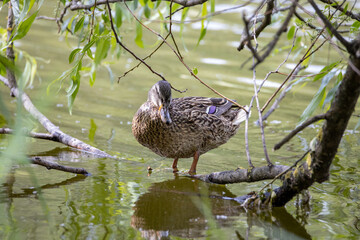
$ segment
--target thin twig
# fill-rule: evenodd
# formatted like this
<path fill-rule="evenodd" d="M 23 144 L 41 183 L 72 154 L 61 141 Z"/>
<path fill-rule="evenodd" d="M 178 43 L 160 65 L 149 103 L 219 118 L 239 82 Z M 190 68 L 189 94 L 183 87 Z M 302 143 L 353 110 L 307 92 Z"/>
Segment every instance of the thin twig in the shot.
<path fill-rule="evenodd" d="M 271 181 L 264 186 L 263 187 L 263 188 L 258 191 L 258 193 L 262 192 L 265 188 L 274 183 L 275 181 L 276 180 L 285 174 L 296 166 L 310 151 L 311 150 L 307 150 L 303 155 L 301 158 L 300 158 L 291 166 L 290 167 L 279 174 Z"/>
<path fill-rule="evenodd" d="M 228 8 L 222 10 L 216 11 L 207 15 L 203 17 L 189 20 L 181 21 L 173 20 L 172 19 L 173 23 L 179 23 L 177 24 L 186 23 L 192 23 L 201 21 L 205 19 L 207 19 L 211 17 L 219 15 L 223 13 L 232 11 L 246 6 L 253 2 L 253 1 L 250 0 L 240 5 Z M 182 7 L 173 12 L 172 15 L 173 15 L 180 10 L 181 10 L 185 7 Z M 169 18 L 169 16 L 165 17 L 168 18 Z M 152 21 L 155 22 L 157 21 Z"/>
<path fill-rule="evenodd" d="M 55 17 L 42 16 L 38 16 L 34 19 L 39 20 L 43 20 L 41 19 L 45 20 L 54 21 L 58 21 L 59 19 Z"/>
<path fill-rule="evenodd" d="M 95 11 L 97 4 L 97 0 L 94 1 L 94 6 L 92 12 L 92 21 L 90 27 L 90 32 L 88 42 L 88 44 L 91 40 L 91 38 L 93 34 L 94 22 L 95 15 Z"/>
<path fill-rule="evenodd" d="M 284 89 L 279 96 L 274 102 L 270 108 L 263 116 L 263 121 L 266 121 L 269 116 L 274 112 L 279 105 L 282 100 L 285 96 L 287 92 L 287 91 L 292 85 L 293 84 L 288 84 Z M 294 72 L 291 78 L 290 77 L 290 81 L 294 79 L 298 75 L 296 75 L 300 70 L 305 68 L 299 65 Z M 258 121 L 257 123 L 259 124 Z"/>
<path fill-rule="evenodd" d="M 259 121 L 261 132 L 262 141 L 264 154 L 269 167 L 273 166 L 273 165 L 270 160 L 267 149 L 266 144 L 264 128 L 262 119 L 262 115 L 260 107 L 260 105 L 258 97 L 258 91 L 256 83 L 256 71 L 254 67 L 253 69 L 253 77 L 254 91 L 254 95 L 258 112 L 259 117 Z M 253 59 L 253 64 L 255 64 L 255 56 Z M 256 38 L 256 34 L 255 33 L 253 37 Z M 255 41 L 256 43 L 256 40 Z M 256 52 L 256 49 L 255 50 Z"/>
<path fill-rule="evenodd" d="M 251 43 L 252 37 L 249 32 L 249 26 L 248 28 L 249 23 L 246 18 L 245 14 L 243 14 L 243 19 L 245 26 L 245 39 L 248 47 L 252 53 L 252 55 L 256 58 L 258 62 L 262 61 L 261 57 L 259 56 L 257 52 L 252 45 L 252 41 Z"/>
<path fill-rule="evenodd" d="M 322 12 L 318 7 L 313 0 L 308 0 L 308 1 L 312 6 L 317 14 L 321 19 L 324 24 L 331 32 L 346 48 L 348 52 L 352 54 L 354 53 L 352 47 L 352 46 L 334 27 L 328 19 Z"/>
<path fill-rule="evenodd" d="M 107 1 L 108 12 L 110 20 L 112 31 L 115 37 L 116 42 L 124 49 L 128 52 L 136 59 L 141 62 L 154 74 L 158 76 L 163 80 L 166 80 L 162 75 L 152 69 L 152 67 L 150 66 L 133 52 L 122 43 L 119 38 L 117 34 L 116 30 L 114 26 L 113 20 L 111 12 L 111 8 L 109 2 L 109 0 L 105 0 Z"/>
<path fill-rule="evenodd" d="M 252 162 L 251 159 L 249 147 L 248 133 L 249 121 L 249 115 L 251 106 L 250 104 L 249 111 L 246 115 L 245 128 L 245 147 L 247 159 L 248 163 L 250 167 L 250 168 L 254 168 L 255 167 Z"/>
<path fill-rule="evenodd" d="M 216 94 L 227 100 L 231 102 L 235 105 L 247 112 L 247 109 L 243 106 L 239 104 L 231 99 L 228 98 L 213 88 L 208 85 L 203 81 L 196 75 L 194 73 L 190 68 L 179 55 L 173 47 L 165 40 L 163 36 L 147 26 L 142 23 L 128 7 L 126 3 L 125 4 L 125 5 L 131 14 L 132 14 L 136 21 L 137 21 L 144 27 L 151 32 L 163 40 L 165 43 L 174 53 L 178 58 L 181 63 L 182 63 L 192 76 L 198 80 L 198 81 Z"/>
<path fill-rule="evenodd" d="M 196 5 L 200 5 L 207 1 L 208 0 L 172 0 L 173 2 L 181 5 L 187 7 L 195 6 Z M 87 9 L 85 10 L 91 9 L 94 5 L 94 3 L 86 4 L 81 4 L 80 1 L 71 1 L 70 3 L 71 7 L 69 8 L 73 11 L 76 10 Z M 129 1 L 133 1 L 131 0 L 98 0 L 97 5 L 101 5 L 109 3 L 124 2 Z M 170 0 L 164 0 L 167 1 L 172 1 Z"/>
<path fill-rule="evenodd" d="M 254 33 L 255 37 L 258 37 L 261 32 L 269 25 L 271 24 L 271 20 L 272 14 L 274 7 L 274 0 L 270 0 L 269 2 L 268 0 L 267 8 L 264 14 L 264 16 L 260 26 L 258 28 L 254 27 Z M 239 51 L 243 49 L 245 45 L 246 45 L 252 40 L 252 36 L 246 36 L 246 38 L 242 39 L 238 48 L 236 49 Z M 247 34 L 249 32 L 248 28 L 250 27 L 247 25 L 245 25 Z M 248 23 L 251 21 L 247 21 Z M 246 22 L 245 19 L 244 22 Z M 254 24 L 253 24 L 254 26 L 256 25 Z"/>
<path fill-rule="evenodd" d="M 270 103 L 281 89 L 285 84 L 291 77 L 295 70 L 303 61 L 309 57 L 310 57 L 311 54 L 309 54 L 310 51 L 313 47 L 319 38 L 322 34 L 325 29 L 325 26 L 318 34 L 314 41 L 312 43 L 303 56 L 292 70 L 287 77 L 279 87 L 267 101 L 264 105 L 261 110 L 262 113 Z"/>
<path fill-rule="evenodd" d="M 325 113 L 323 114 L 317 115 L 309 119 L 297 127 L 288 134 L 285 138 L 275 145 L 273 149 L 276 150 L 280 149 L 281 147 L 291 139 L 299 132 L 306 128 L 308 126 L 320 120 L 327 119 L 328 115 L 329 114 Z"/>
<path fill-rule="evenodd" d="M 261 57 L 261 61 L 258 61 L 254 66 L 253 64 L 253 68 L 257 66 L 259 64 L 266 59 L 276 45 L 280 38 L 280 37 L 284 32 L 288 26 L 289 23 L 293 15 L 297 5 L 298 0 L 294 0 L 294 1 L 289 11 L 287 16 L 284 21 L 282 25 L 279 29 L 274 35 L 274 37 L 272 41 L 267 45 L 267 49 L 263 55 Z"/>
<path fill-rule="evenodd" d="M 58 25 L 58 32 L 59 34 L 61 30 L 61 26 L 60 23 L 63 23 L 63 19 L 66 13 L 68 8 L 72 5 L 72 1 L 67 3 L 66 4 L 63 11 L 62 12 L 58 20 L 56 21 Z M 67 30 L 72 34 L 72 32 L 67 26 Z"/>
<path fill-rule="evenodd" d="M 327 4 L 332 7 L 337 9 L 342 12 L 346 15 L 358 21 L 360 21 L 360 16 L 359 12 L 358 14 L 354 14 L 351 9 L 350 12 L 348 9 L 345 13 L 344 11 L 344 7 L 343 9 L 340 5 L 340 8 L 337 2 L 332 0 L 319 0 L 322 2 Z"/>
<path fill-rule="evenodd" d="M 47 140 L 56 141 L 56 139 L 53 135 L 46 133 L 40 133 L 30 132 L 25 130 L 21 132 L 23 135 L 28 137 L 40 139 Z M 14 134 L 14 130 L 9 128 L 0 128 L 0 134 Z"/>
<path fill-rule="evenodd" d="M 286 63 L 295 45 L 296 38 L 297 34 L 298 28 L 297 28 L 294 34 L 292 45 L 292 46 L 286 57 L 283 61 L 283 62 L 279 64 L 279 65 L 275 71 L 272 71 L 267 74 L 264 79 L 261 83 L 260 85 L 257 93 L 259 93 L 262 87 L 267 80 L 270 76 L 271 74 L 276 73 L 277 73 L 282 66 Z"/>
<path fill-rule="evenodd" d="M 169 8 L 169 22 L 170 20 L 169 27 L 169 32 L 175 46 L 177 52 L 180 58 L 183 59 L 182 55 L 181 54 L 175 39 L 172 32 L 172 8 L 173 0 L 171 0 Z"/>

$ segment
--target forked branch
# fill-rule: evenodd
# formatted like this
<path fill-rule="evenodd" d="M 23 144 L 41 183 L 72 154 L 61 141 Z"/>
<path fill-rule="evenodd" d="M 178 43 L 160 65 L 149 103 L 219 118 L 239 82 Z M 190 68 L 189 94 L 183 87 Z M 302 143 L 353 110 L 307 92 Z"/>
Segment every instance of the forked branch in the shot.
<path fill-rule="evenodd" d="M 293 138 L 296 134 L 304 129 L 310 125 L 320 120 L 323 120 L 327 118 L 328 116 L 326 112 L 325 114 L 323 114 L 317 115 L 309 119 L 297 127 L 293 130 L 281 141 L 274 146 L 274 150 L 278 150 L 279 149 L 286 143 Z"/>

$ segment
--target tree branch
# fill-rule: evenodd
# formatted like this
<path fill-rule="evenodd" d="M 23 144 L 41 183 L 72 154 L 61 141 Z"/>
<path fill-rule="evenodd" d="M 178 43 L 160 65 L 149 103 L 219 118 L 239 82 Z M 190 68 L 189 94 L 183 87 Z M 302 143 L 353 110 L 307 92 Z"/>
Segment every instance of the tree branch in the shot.
<path fill-rule="evenodd" d="M 26 130 L 24 130 L 22 134 L 25 136 L 33 138 L 41 139 L 45 140 L 49 140 L 58 142 L 56 138 L 52 135 L 47 133 L 40 133 L 30 132 Z M 14 134 L 14 130 L 9 128 L 0 128 L 0 134 Z"/>
<path fill-rule="evenodd" d="M 6 57 L 11 61 L 9 62 L 14 63 L 15 57 L 14 51 L 13 48 L 13 42 L 10 42 L 13 31 L 14 23 L 14 17 L 12 9 L 12 5 L 10 1 L 8 4 L 9 8 L 8 9 L 7 28 L 7 41 L 8 45 L 6 49 Z M 15 88 L 17 88 L 17 84 L 14 71 L 11 69 L 7 67 L 6 68 L 7 75 L 8 81 L 8 83 L 10 87 L 10 89 Z M 14 96 L 14 95 L 11 90 L 10 93 L 13 98 Z"/>
<path fill-rule="evenodd" d="M 327 113 L 323 114 L 317 115 L 309 119 L 297 127 L 292 131 L 282 140 L 274 146 L 274 150 L 278 150 L 279 149 L 292 138 L 299 132 L 306 128 L 308 126 L 320 120 L 327 119 L 329 115 L 327 114 L 329 113 Z"/>
<path fill-rule="evenodd" d="M 113 34 L 114 34 L 116 42 L 124 49 L 132 55 L 135 59 L 139 61 L 143 64 L 154 74 L 158 76 L 163 80 L 166 80 L 162 75 L 152 69 L 152 67 L 150 66 L 133 52 L 122 43 L 119 38 L 117 34 L 116 30 L 114 26 L 113 20 L 111 12 L 111 8 L 109 2 L 111 1 L 107 0 L 106 1 L 110 22 Z M 99 2 L 100 2 L 99 0 L 98 4 L 99 6 Z"/>
<path fill-rule="evenodd" d="M 355 15 L 352 11 L 348 11 L 344 12 L 344 8 L 340 6 L 339 6 L 337 2 L 332 0 L 319 0 L 322 2 L 328 4 L 332 7 L 337 9 L 342 12 L 346 15 L 358 21 L 360 21 L 360 13 L 356 14 Z"/>
<path fill-rule="evenodd" d="M 239 169 L 239 168 L 234 171 L 230 171 L 216 172 L 206 175 L 195 175 L 191 177 L 210 183 L 224 184 L 228 184 L 246 182 L 253 182 L 276 178 L 276 176 L 289 168 L 288 166 L 280 165 L 274 165 L 271 167 L 267 166 L 255 167 L 251 169 Z"/>
<path fill-rule="evenodd" d="M 281 36 L 286 30 L 289 23 L 291 19 L 294 14 L 298 1 L 299 0 L 294 0 L 289 10 L 288 14 L 285 19 L 282 25 L 279 29 L 274 35 L 274 37 L 272 41 L 268 44 L 267 49 L 265 52 L 261 57 L 261 61 L 259 61 L 253 65 L 253 69 L 255 67 L 266 59 L 276 45 Z"/>
<path fill-rule="evenodd" d="M 32 164 L 35 164 L 40 165 L 45 167 L 49 170 L 54 169 L 62 171 L 67 172 L 78 174 L 82 174 L 87 176 L 91 174 L 86 170 L 84 168 L 80 168 L 72 167 L 61 165 L 60 164 L 44 160 L 39 157 L 33 157 L 29 159 Z"/>
<path fill-rule="evenodd" d="M 267 120 L 267 119 L 278 107 L 283 98 L 285 97 L 288 89 L 292 86 L 290 82 L 283 90 L 279 96 L 274 102 L 270 108 L 263 116 L 263 121 Z M 297 77 L 298 72 L 302 69 L 304 69 L 305 68 L 299 65 L 295 68 L 295 70 L 289 80 L 291 81 L 296 77 Z M 259 124 L 258 122 L 257 120 L 257 124 Z"/>
<path fill-rule="evenodd" d="M 76 148 L 102 157 L 115 158 L 108 154 L 77 139 L 71 136 L 64 133 L 36 108 L 27 94 L 23 92 L 21 94 L 17 87 L 11 87 L 7 79 L 0 75 L 0 79 L 5 85 L 9 87 L 11 92 L 13 93 L 15 97 L 20 98 L 22 102 L 24 107 L 31 115 L 33 117 L 50 133 L 53 138 L 52 141 L 56 141 L 64 144 L 68 146 Z"/>
<path fill-rule="evenodd" d="M 257 38 L 262 31 L 269 25 L 271 24 L 271 20 L 272 14 L 274 7 L 274 0 L 270 0 L 269 2 L 268 0 L 267 7 L 265 13 L 263 17 L 261 17 L 261 24 L 255 31 L 255 37 Z M 236 49 L 239 51 L 240 51 L 245 47 L 243 46 L 248 45 L 249 42 L 247 42 L 252 40 L 252 36 L 247 36 L 247 37 L 242 39 L 238 48 Z M 249 26 L 245 25 L 246 27 L 246 32 L 249 33 Z M 247 21 L 248 24 L 251 21 Z M 256 22 L 258 19 L 259 18 L 256 18 Z"/>
<path fill-rule="evenodd" d="M 308 0 L 308 1 L 313 7 L 315 11 L 320 18 L 324 24 L 339 41 L 344 45 L 348 52 L 352 54 L 354 53 L 352 47 L 352 45 L 344 38 L 342 36 L 334 27 L 328 19 L 322 12 L 318 7 L 313 0 Z"/>

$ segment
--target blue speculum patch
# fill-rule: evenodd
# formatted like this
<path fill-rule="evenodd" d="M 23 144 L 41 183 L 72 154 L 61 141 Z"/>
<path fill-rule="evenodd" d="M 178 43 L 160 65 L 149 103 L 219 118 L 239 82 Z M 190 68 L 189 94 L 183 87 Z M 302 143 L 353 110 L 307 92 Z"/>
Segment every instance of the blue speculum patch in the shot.
<path fill-rule="evenodd" d="M 210 106 L 209 108 L 208 106 L 207 113 L 210 114 L 214 114 L 216 111 L 216 106 Z"/>

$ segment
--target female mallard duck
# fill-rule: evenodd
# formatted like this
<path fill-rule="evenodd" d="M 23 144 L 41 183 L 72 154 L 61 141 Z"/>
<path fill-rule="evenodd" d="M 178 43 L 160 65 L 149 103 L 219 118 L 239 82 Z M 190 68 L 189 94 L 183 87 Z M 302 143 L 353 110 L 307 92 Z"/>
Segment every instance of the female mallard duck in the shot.
<path fill-rule="evenodd" d="M 176 98 L 172 99 L 171 94 L 171 85 L 167 81 L 163 80 L 158 82 L 152 87 L 148 93 L 148 99 L 139 109 L 133 118 L 132 127 L 132 132 L 139 143 L 161 156 L 175 159 L 172 166 L 175 173 L 177 170 L 177 162 L 179 158 L 186 158 L 193 157 L 193 161 L 189 173 L 192 174 L 196 173 L 196 166 L 200 155 L 225 143 L 236 133 L 239 127 L 240 123 L 246 119 L 246 112 L 225 99 L 219 98 L 193 97 Z"/>

